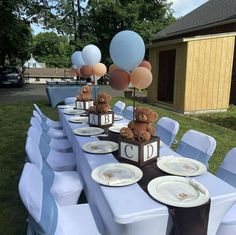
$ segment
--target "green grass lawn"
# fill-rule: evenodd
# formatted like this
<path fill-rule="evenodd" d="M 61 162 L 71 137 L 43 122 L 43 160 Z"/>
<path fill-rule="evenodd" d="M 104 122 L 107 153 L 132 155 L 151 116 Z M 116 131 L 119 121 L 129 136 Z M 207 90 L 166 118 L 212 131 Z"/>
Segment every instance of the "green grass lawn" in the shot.
<path fill-rule="evenodd" d="M 26 133 L 29 127 L 29 122 L 32 115 L 33 105 L 31 101 L 7 105 L 0 105 L 0 188 L 0 235 L 22 235 L 26 234 L 26 220 L 27 214 L 22 203 L 21 202 L 18 193 L 18 182 L 25 159 L 25 152 L 24 148 L 26 136 Z M 199 117 L 193 117 L 180 115 L 180 114 L 147 105 L 159 114 L 159 117 L 167 116 L 178 121 L 180 125 L 180 129 L 177 137 L 178 141 L 185 132 L 190 129 L 194 129 L 208 134 L 214 137 L 217 142 L 217 147 L 210 161 L 210 172 L 215 173 L 223 158 L 227 151 L 236 145 L 236 130 L 235 126 L 236 112 L 236 107 L 231 107 L 230 112 L 207 115 L 202 115 Z M 49 106 L 47 101 L 39 101 L 37 103 L 48 116 L 54 119 L 57 119 L 57 113 L 56 109 Z M 125 101 L 127 105 L 132 104 L 132 101 L 122 98 L 114 98 L 113 103 L 119 99 Z M 138 102 L 137 106 L 141 104 Z"/>

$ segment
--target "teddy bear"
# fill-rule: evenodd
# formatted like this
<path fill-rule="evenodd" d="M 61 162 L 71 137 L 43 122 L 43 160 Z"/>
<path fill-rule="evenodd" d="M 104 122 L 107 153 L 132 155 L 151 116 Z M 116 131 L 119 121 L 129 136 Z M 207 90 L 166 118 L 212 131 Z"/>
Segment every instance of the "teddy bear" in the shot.
<path fill-rule="evenodd" d="M 92 88 L 90 86 L 86 85 L 81 89 L 81 90 L 79 95 L 77 96 L 76 97 L 77 100 L 80 101 L 88 101 L 92 100 L 92 97 L 91 92 Z"/>
<path fill-rule="evenodd" d="M 158 115 L 150 109 L 145 107 L 137 107 L 135 111 L 135 121 L 130 121 L 127 127 L 122 128 L 120 131 L 121 136 L 125 139 L 135 139 L 140 142 L 145 142 L 150 140 L 152 136 L 155 136 L 156 132 L 155 128 L 151 124 L 156 121 L 158 117 Z"/>
<path fill-rule="evenodd" d="M 97 97 L 96 101 L 93 102 L 93 107 L 92 105 L 89 109 L 90 112 L 103 113 L 108 113 L 110 110 L 110 106 L 109 102 L 111 101 L 112 97 L 109 95 L 105 93 L 99 93 Z"/>

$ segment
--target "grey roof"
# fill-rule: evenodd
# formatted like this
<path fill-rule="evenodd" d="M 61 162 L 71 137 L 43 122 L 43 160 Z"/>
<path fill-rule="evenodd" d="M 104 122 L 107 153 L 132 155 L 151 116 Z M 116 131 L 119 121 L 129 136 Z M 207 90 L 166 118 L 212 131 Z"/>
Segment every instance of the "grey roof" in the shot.
<path fill-rule="evenodd" d="M 187 31 L 195 31 L 204 27 L 221 22 L 228 22 L 236 19 L 236 0 L 209 0 L 204 4 L 199 7 L 178 20 L 174 23 L 168 26 L 156 34 L 156 36 L 152 39 L 156 39 L 168 37 L 184 33 Z"/>

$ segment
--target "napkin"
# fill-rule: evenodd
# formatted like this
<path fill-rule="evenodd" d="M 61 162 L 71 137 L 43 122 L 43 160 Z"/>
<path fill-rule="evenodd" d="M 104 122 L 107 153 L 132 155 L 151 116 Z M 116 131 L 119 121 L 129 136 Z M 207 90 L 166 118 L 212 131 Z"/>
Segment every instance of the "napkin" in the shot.
<path fill-rule="evenodd" d="M 208 191 L 199 183 L 195 180 L 191 178 L 186 177 L 189 183 L 195 188 L 199 191 L 204 194 L 208 194 Z"/>

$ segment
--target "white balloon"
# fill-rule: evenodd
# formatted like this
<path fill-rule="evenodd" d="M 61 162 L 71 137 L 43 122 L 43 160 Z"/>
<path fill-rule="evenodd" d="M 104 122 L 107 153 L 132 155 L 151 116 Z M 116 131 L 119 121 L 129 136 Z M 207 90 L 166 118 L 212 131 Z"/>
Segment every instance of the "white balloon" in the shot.
<path fill-rule="evenodd" d="M 84 61 L 87 65 L 94 65 L 100 62 L 101 58 L 101 54 L 100 50 L 97 46 L 90 44 L 86 46 L 85 46 L 82 51 L 82 57 Z"/>
<path fill-rule="evenodd" d="M 85 65 L 85 63 L 82 57 L 82 53 L 81 51 L 77 51 L 73 53 L 71 57 L 71 60 L 72 64 L 78 66 L 76 67 L 80 67 L 84 65 Z"/>

